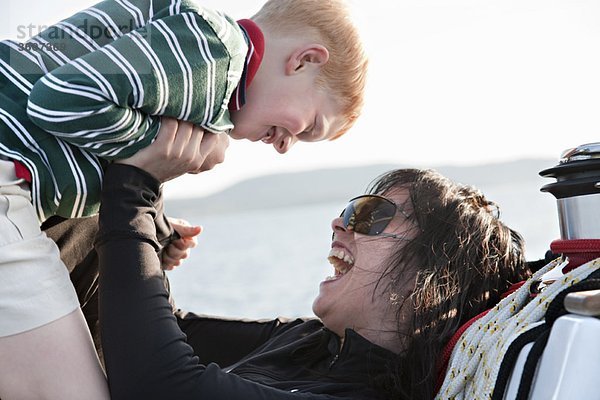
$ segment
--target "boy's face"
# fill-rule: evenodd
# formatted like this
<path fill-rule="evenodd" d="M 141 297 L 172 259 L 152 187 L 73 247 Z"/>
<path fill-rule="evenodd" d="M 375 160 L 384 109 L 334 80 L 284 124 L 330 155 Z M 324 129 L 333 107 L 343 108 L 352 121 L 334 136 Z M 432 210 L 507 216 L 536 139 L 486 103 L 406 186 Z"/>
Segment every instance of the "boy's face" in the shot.
<path fill-rule="evenodd" d="M 231 112 L 231 117 L 235 127 L 229 135 L 234 139 L 247 139 L 251 141 L 262 141 L 267 144 L 272 144 L 279 153 L 286 153 L 297 141 L 314 142 L 329 139 L 339 131 L 343 124 L 343 116 L 333 96 L 315 85 L 316 74 L 308 70 L 303 73 L 286 73 L 280 70 L 270 70 L 261 68 L 246 93 L 246 103 L 240 110 Z"/>

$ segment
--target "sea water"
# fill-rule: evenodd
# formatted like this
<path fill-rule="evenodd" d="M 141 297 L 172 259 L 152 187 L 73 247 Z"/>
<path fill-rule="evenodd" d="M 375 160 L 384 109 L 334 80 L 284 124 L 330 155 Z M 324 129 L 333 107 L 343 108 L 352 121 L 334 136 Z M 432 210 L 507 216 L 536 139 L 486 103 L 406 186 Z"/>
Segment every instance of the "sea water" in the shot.
<path fill-rule="evenodd" d="M 204 215 L 200 212 L 187 211 L 187 215 L 178 215 L 175 210 L 169 210 L 170 215 L 188 219 L 191 223 L 203 225 L 204 231 L 198 239 L 198 245 L 180 267 L 169 273 L 174 297 L 178 307 L 198 313 L 243 318 L 262 318 L 312 316 L 311 306 L 320 282 L 334 271 L 327 261 L 331 240 L 331 222 L 345 205 L 345 201 L 333 202 L 295 207 L 273 208 L 214 215 Z M 510 226 L 520 232 L 526 239 L 528 260 L 536 260 L 544 257 L 551 241 L 558 238 L 558 219 L 554 200 L 549 194 L 540 194 L 537 188 L 523 187 L 516 185 L 496 185 L 483 189 L 487 196 L 500 204 L 502 219 Z"/>
<path fill-rule="evenodd" d="M 272 318 L 278 316 L 311 316 L 311 303 L 317 292 L 319 282 L 333 271 L 327 260 L 331 242 L 330 222 L 333 215 L 339 215 L 341 204 L 321 204 L 299 207 L 266 209 L 209 216 L 184 215 L 191 223 L 203 225 L 204 230 L 198 238 L 198 245 L 180 267 L 168 274 L 177 306 L 198 313 L 253 318 Z"/>

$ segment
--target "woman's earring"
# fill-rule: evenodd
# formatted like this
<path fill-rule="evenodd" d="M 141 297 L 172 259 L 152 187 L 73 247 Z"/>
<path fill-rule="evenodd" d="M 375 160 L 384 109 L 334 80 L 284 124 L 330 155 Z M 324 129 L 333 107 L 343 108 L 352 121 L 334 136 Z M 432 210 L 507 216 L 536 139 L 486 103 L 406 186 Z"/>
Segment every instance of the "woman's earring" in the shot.
<path fill-rule="evenodd" d="M 392 292 L 389 297 L 391 304 L 395 306 L 399 304 L 401 299 L 401 296 L 394 292 Z"/>

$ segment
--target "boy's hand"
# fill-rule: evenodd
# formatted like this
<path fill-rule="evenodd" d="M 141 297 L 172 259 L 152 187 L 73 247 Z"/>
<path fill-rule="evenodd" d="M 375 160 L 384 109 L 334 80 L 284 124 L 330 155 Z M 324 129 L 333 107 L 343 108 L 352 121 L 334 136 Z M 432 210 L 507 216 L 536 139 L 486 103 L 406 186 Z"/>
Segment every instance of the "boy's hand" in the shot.
<path fill-rule="evenodd" d="M 163 249 L 161 259 L 161 265 L 163 270 L 169 271 L 180 265 L 182 260 L 188 257 L 191 249 L 197 245 L 197 236 L 202 232 L 202 227 L 198 226 L 192 226 L 185 220 L 167 217 L 174 230 L 179 234 L 180 238 L 171 242 L 170 244 Z"/>
<path fill-rule="evenodd" d="M 162 117 L 161 126 L 155 141 L 129 158 L 116 161 L 117 162 L 132 165 L 144 170 L 152 175 L 161 182 L 165 182 L 186 173 L 197 173 L 211 168 L 218 163 L 223 161 L 224 151 L 222 144 L 218 146 L 221 137 L 226 135 L 207 133 L 201 128 L 191 123 L 170 118 Z M 218 149 L 217 153 L 209 158 L 216 146 Z M 208 159 L 208 164 L 203 166 Z"/>

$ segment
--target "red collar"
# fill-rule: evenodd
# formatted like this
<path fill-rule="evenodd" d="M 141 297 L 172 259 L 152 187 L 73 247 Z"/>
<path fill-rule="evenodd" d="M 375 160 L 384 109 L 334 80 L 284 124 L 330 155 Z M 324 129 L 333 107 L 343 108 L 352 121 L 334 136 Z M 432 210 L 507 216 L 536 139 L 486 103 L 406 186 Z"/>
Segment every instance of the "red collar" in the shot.
<path fill-rule="evenodd" d="M 239 83 L 232 96 L 229 105 L 229 110 L 239 110 L 245 104 L 246 92 L 257 72 L 263 59 L 265 44 L 264 36 L 258 25 L 251 20 L 247 19 L 236 21 L 244 33 L 248 43 L 248 52 L 246 56 L 246 64 Z"/>

